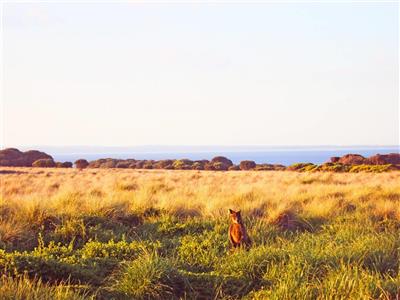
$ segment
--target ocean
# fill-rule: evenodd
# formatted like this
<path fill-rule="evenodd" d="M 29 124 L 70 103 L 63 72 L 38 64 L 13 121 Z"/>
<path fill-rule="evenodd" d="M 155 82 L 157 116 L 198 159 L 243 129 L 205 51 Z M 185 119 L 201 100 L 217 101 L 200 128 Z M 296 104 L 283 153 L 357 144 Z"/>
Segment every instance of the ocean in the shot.
<path fill-rule="evenodd" d="M 236 164 L 243 160 L 253 160 L 257 163 L 265 163 L 289 165 L 298 162 L 309 162 L 319 164 L 328 161 L 333 156 L 340 156 L 351 153 L 361 154 L 366 157 L 378 154 L 399 153 L 399 146 L 392 146 L 338 147 L 262 147 L 258 146 L 250 147 L 208 147 L 204 146 L 200 147 L 158 146 L 142 147 L 108 147 L 99 147 L 95 148 L 91 147 L 67 147 L 63 148 L 59 147 L 51 147 L 35 148 L 45 152 L 53 156 L 56 161 L 74 161 L 81 158 L 87 159 L 89 161 L 101 158 L 112 158 L 125 159 L 129 158 L 138 159 L 156 160 L 167 159 L 182 159 L 184 158 L 194 160 L 207 159 L 209 160 L 216 156 L 224 156 L 230 159 Z"/>

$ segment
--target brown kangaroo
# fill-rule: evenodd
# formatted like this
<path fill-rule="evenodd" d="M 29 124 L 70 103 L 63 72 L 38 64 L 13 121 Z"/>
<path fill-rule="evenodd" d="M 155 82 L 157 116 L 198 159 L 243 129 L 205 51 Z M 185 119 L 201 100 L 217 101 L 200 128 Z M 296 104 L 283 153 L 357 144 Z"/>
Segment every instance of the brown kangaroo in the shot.
<path fill-rule="evenodd" d="M 229 228 L 229 239 L 233 247 L 236 248 L 244 245 L 247 249 L 250 247 L 252 242 L 251 241 L 248 235 L 242 219 L 240 210 L 236 212 L 230 209 L 229 209 L 231 220 L 232 222 Z"/>

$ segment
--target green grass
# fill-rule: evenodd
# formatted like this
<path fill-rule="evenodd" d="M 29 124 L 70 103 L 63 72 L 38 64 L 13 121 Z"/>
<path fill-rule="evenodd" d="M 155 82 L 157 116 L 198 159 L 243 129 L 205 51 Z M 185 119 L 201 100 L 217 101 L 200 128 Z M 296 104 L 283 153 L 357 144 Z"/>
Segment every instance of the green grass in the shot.
<path fill-rule="evenodd" d="M 219 219 L 212 221 L 195 218 L 181 219 L 166 216 L 146 218 L 129 238 L 104 241 L 90 239 L 84 242 L 75 243 L 76 232 L 71 230 L 69 242 L 65 232 L 65 242 L 44 242 L 46 238 L 55 236 L 58 229 L 42 231 L 38 239 L 38 245 L 32 250 L 18 250 L 0 251 L 0 266 L 3 276 L 2 292 L 5 299 L 11 299 L 13 289 L 17 290 L 17 299 L 88 299 L 92 297 L 99 299 L 192 299 L 196 298 L 299 299 L 396 299 L 400 292 L 399 260 L 400 256 L 400 226 L 392 226 L 384 230 L 371 221 L 360 222 L 357 214 L 350 214 L 333 219 L 312 232 L 304 231 L 287 232 L 253 219 L 247 219 L 248 229 L 254 240 L 254 246 L 249 250 L 230 250 L 227 238 L 228 220 Z M 69 284 L 86 286 L 84 293 L 72 289 Z M 87 230 L 86 225 L 76 221 L 80 230 Z"/>

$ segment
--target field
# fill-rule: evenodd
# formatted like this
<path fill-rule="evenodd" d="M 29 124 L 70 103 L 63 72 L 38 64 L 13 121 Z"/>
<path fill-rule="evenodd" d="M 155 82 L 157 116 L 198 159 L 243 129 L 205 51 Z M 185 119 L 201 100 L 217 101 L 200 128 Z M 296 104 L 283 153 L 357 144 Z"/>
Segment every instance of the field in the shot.
<path fill-rule="evenodd" d="M 285 171 L 231 171 L 225 172 L 111 169 L 83 169 L 1 168 L 0 227 L 0 299 L 249 299 L 400 299 L 400 172 L 396 171 L 381 174 L 369 173 L 304 173 Z M 240 209 L 253 244 L 250 249 L 231 250 L 228 242 L 229 208 Z"/>

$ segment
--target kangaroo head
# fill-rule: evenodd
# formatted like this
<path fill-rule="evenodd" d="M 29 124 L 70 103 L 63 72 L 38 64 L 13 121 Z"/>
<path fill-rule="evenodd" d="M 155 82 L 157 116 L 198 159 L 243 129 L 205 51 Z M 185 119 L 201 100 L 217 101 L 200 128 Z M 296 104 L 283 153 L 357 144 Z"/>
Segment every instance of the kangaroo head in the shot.
<path fill-rule="evenodd" d="M 230 215 L 232 222 L 233 223 L 243 224 L 242 223 L 241 211 L 239 210 L 240 211 L 235 211 L 231 209 L 229 209 Z"/>

